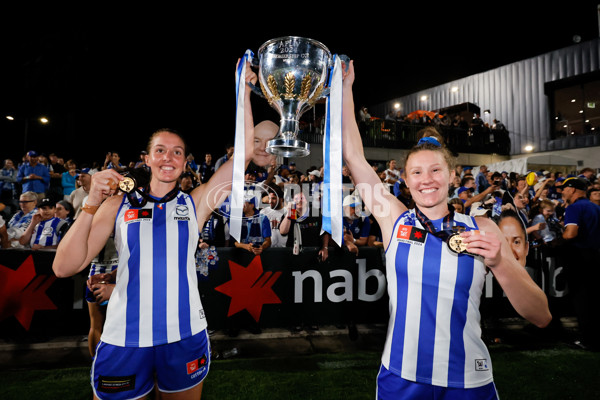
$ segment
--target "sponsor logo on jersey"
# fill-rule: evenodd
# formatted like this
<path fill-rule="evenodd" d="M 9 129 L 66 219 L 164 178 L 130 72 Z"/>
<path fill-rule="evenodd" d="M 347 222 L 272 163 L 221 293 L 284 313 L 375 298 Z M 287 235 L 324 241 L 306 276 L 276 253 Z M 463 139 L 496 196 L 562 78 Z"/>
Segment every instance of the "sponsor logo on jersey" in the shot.
<path fill-rule="evenodd" d="M 425 241 L 427 235 L 427 231 L 421 229 L 414 226 L 403 225 L 399 225 L 396 237 L 398 241 L 410 244 L 417 244 L 422 245 Z"/>
<path fill-rule="evenodd" d="M 174 219 L 180 221 L 184 220 L 188 221 L 190 220 L 189 215 L 189 209 L 187 205 L 177 205 L 175 208 L 175 215 Z"/>
<path fill-rule="evenodd" d="M 130 209 L 125 212 L 124 217 L 124 221 L 126 222 L 130 222 L 139 220 L 144 219 L 152 219 L 152 209 Z"/>

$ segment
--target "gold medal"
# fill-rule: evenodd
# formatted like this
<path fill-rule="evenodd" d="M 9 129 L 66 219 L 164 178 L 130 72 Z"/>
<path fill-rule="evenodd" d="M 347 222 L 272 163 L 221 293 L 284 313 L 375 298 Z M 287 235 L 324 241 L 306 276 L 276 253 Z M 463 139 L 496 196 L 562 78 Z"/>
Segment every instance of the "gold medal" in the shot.
<path fill-rule="evenodd" d="M 455 233 L 451 235 L 450 235 L 447 240 L 447 244 L 450 250 L 458 254 L 462 253 L 466 253 L 467 247 L 459 233 Z"/>
<path fill-rule="evenodd" d="M 131 193 L 136 187 L 136 182 L 132 177 L 128 176 L 126 176 L 123 180 L 119 182 L 119 189 L 122 191 L 127 193 Z"/>

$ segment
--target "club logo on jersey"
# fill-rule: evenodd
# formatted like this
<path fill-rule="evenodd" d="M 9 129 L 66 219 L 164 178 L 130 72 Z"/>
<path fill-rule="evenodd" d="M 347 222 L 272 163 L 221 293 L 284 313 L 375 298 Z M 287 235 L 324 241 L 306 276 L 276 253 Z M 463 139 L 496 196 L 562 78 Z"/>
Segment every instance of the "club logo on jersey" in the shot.
<path fill-rule="evenodd" d="M 488 371 L 489 369 L 488 364 L 486 359 L 475 359 L 475 370 L 478 371 Z"/>
<path fill-rule="evenodd" d="M 124 221 L 128 223 L 131 222 L 144 219 L 149 220 L 153 219 L 152 218 L 152 209 L 130 209 L 125 212 L 124 217 Z"/>
<path fill-rule="evenodd" d="M 189 209 L 187 205 L 177 205 L 175 209 L 175 215 L 174 219 L 180 221 L 184 220 L 188 221 L 190 220 L 189 215 Z"/>
<path fill-rule="evenodd" d="M 413 226 L 404 225 L 400 225 L 397 232 L 397 241 L 398 241 L 410 244 L 417 244 L 422 245 L 425 241 L 427 235 L 427 231 Z"/>

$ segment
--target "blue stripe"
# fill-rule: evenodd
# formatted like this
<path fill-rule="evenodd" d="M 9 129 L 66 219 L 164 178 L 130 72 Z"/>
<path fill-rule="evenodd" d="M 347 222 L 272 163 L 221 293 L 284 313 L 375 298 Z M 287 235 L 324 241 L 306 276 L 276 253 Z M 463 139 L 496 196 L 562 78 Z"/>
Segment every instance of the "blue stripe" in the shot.
<path fill-rule="evenodd" d="M 166 316 L 167 303 L 166 294 L 167 270 L 166 257 L 167 253 L 166 244 L 166 213 L 167 205 L 162 203 L 155 203 L 153 210 L 153 222 L 152 226 L 153 232 L 153 244 L 152 248 L 153 254 L 153 264 L 152 268 L 153 274 L 152 283 L 153 287 L 152 298 L 152 311 L 153 343 L 167 343 Z"/>
<path fill-rule="evenodd" d="M 396 313 L 394 323 L 394 329 L 392 346 L 390 350 L 390 368 L 394 368 L 401 372 L 402 368 L 402 359 L 405 337 L 405 333 L 408 297 L 408 260 L 410 245 L 405 243 L 399 242 L 397 245 L 395 264 L 396 274 L 397 290 Z M 392 241 L 396 238 L 392 237 Z"/>
<path fill-rule="evenodd" d="M 46 246 L 50 246 L 55 245 L 57 244 L 58 234 L 57 229 L 58 225 L 61 221 L 62 220 L 56 217 L 51 220 L 52 233 L 46 240 Z"/>
<path fill-rule="evenodd" d="M 45 225 L 46 221 L 42 221 L 38 224 L 36 234 L 36 236 L 34 241 L 34 245 L 36 243 L 39 243 L 40 237 L 41 239 L 41 234 L 43 231 L 44 223 Z"/>
<path fill-rule="evenodd" d="M 178 232 L 178 243 L 179 247 L 178 252 L 179 300 L 179 326 L 181 337 L 185 337 L 191 334 L 192 330 L 191 325 L 191 319 L 189 299 L 190 299 L 187 275 L 188 250 L 189 234 L 189 226 L 188 221 L 181 220 L 177 222 Z M 180 195 L 177 200 L 177 204 L 186 205 L 185 196 Z M 192 217 L 192 213 L 196 210 L 189 210 L 190 219 Z"/>
<path fill-rule="evenodd" d="M 130 247 L 129 249 L 130 255 L 128 261 L 129 280 L 127 285 L 126 322 L 125 343 L 130 345 L 139 346 L 139 323 L 140 301 L 140 253 L 139 240 L 140 223 L 132 223 L 127 226 L 127 242 Z"/>
<path fill-rule="evenodd" d="M 441 264 L 442 240 L 428 233 L 425 245 L 426 246 L 423 259 L 422 278 L 421 309 L 421 316 L 419 328 L 419 338 L 417 360 L 417 376 L 431 380 L 433 371 L 433 364 L 435 341 L 436 320 L 438 297 L 438 293 Z"/>
<path fill-rule="evenodd" d="M 464 386 L 465 353 L 465 349 L 463 333 L 466 325 L 469 296 L 469 292 L 474 276 L 474 257 L 466 255 L 458 255 L 457 278 L 454 295 L 454 300 L 452 308 L 450 326 L 451 333 L 450 344 L 450 350 L 451 354 L 449 359 L 448 376 L 448 382 L 460 386 Z"/>

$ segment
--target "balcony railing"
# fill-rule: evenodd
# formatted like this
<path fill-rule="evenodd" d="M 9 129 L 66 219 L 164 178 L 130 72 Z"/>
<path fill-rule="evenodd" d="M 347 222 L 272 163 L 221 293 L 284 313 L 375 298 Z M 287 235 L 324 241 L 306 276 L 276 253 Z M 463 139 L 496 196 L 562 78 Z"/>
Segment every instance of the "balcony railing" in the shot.
<path fill-rule="evenodd" d="M 473 127 L 466 129 L 442 125 L 437 125 L 438 130 L 445 139 L 447 145 L 452 152 L 459 153 L 499 154 L 508 155 L 510 151 L 510 141 L 508 131 L 481 127 Z M 417 143 L 419 131 L 429 125 L 399 122 L 379 119 L 374 119 L 359 124 L 359 129 L 361 134 L 364 147 L 403 149 L 409 149 Z M 310 143 L 322 144 L 323 136 L 321 130 L 308 125 L 299 135 L 299 138 Z"/>

